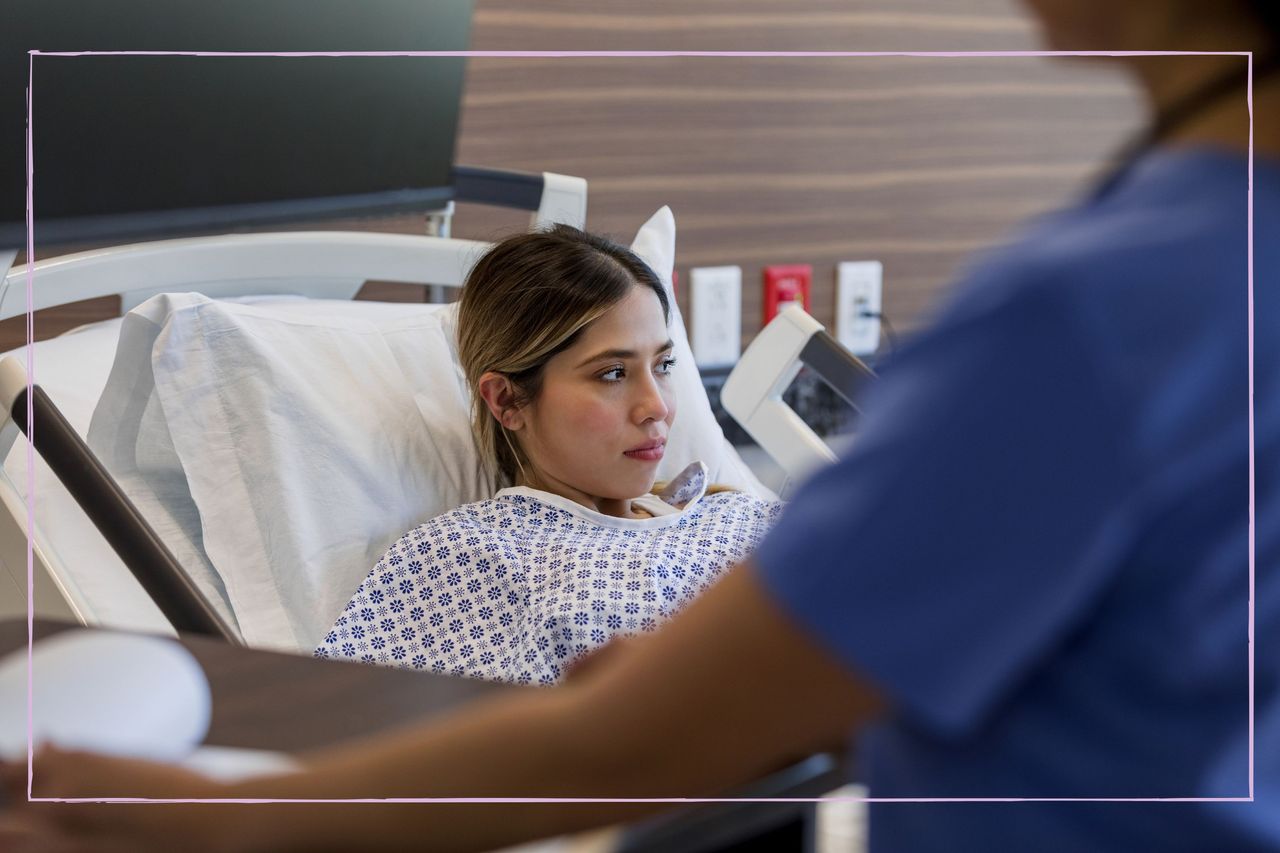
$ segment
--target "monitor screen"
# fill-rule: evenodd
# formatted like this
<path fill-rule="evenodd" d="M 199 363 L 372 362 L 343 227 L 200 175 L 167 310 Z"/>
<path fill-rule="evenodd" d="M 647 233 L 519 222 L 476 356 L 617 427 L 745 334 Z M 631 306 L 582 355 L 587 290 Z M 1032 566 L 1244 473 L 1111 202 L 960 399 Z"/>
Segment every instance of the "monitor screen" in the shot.
<path fill-rule="evenodd" d="M 272 56 L 37 56 L 30 66 L 34 234 L 36 245 L 142 238 L 327 216 L 438 208 L 452 198 L 451 175 L 465 63 L 464 57 Z M 26 245 L 28 51 L 352 52 L 357 51 L 463 51 L 468 47 L 472 0 L 8 0 L 5 26 L 0 27 L 0 250 Z"/>

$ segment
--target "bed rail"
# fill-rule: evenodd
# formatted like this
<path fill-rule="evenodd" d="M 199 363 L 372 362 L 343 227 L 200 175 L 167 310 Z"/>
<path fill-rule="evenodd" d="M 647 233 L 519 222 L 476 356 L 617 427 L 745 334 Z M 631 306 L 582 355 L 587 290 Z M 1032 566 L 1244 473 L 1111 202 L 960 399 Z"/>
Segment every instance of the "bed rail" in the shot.
<path fill-rule="evenodd" d="M 581 228 L 585 226 L 587 191 L 587 182 L 582 178 L 546 172 L 534 173 L 463 166 L 455 166 L 453 172 L 456 201 L 477 203 L 533 211 L 535 225 L 562 223 Z"/>
<path fill-rule="evenodd" d="M 285 232 L 185 238 L 97 249 L 38 261 L 33 267 L 33 311 L 81 300 L 120 294 L 126 311 L 155 294 L 167 291 L 199 291 L 212 298 L 268 293 L 294 293 L 315 298 L 351 298 L 365 280 L 461 286 L 470 267 L 489 245 L 483 242 L 436 237 L 358 232 Z M 0 289 L 0 320 L 23 315 L 27 312 L 26 289 L 27 264 L 10 269 Z"/>
<path fill-rule="evenodd" d="M 124 312 L 160 292 L 198 290 L 213 299 L 265 293 L 296 294 L 314 298 L 351 299 L 366 280 L 461 287 L 470 268 L 490 243 L 449 237 L 446 227 L 438 236 L 333 231 L 233 234 L 160 240 L 101 248 L 37 261 L 33 267 L 33 311 L 87 299 L 120 295 Z M 457 199 L 535 211 L 534 224 L 561 222 L 581 228 L 585 223 L 587 182 L 580 178 L 552 173 L 539 174 L 456 166 Z M 15 253 L 4 250 L 0 256 L 0 321 L 25 314 L 28 264 L 9 268 Z"/>

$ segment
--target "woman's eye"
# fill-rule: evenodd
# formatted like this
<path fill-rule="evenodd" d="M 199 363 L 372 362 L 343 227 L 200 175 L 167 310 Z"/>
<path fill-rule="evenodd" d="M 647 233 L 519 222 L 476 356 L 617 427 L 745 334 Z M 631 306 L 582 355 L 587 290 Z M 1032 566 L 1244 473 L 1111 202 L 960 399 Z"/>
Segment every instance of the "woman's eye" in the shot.
<path fill-rule="evenodd" d="M 623 367 L 617 366 L 603 373 L 600 378 L 608 382 L 614 382 L 621 381 L 625 375 L 625 371 Z"/>
<path fill-rule="evenodd" d="M 669 374 L 674 366 L 676 365 L 676 359 L 669 357 L 663 359 L 659 364 L 657 372 L 661 374 Z"/>

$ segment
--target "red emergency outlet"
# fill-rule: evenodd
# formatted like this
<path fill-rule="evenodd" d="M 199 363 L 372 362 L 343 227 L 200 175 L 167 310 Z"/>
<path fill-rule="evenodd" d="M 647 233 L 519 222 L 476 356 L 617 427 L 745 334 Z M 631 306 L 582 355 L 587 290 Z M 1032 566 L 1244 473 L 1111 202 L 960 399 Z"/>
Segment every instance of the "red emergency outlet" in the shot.
<path fill-rule="evenodd" d="M 806 311 L 810 311 L 810 294 L 812 274 L 812 266 L 807 264 L 796 265 L 775 265 L 764 268 L 764 305 L 763 323 L 768 324 L 775 316 L 784 303 L 798 301 Z"/>

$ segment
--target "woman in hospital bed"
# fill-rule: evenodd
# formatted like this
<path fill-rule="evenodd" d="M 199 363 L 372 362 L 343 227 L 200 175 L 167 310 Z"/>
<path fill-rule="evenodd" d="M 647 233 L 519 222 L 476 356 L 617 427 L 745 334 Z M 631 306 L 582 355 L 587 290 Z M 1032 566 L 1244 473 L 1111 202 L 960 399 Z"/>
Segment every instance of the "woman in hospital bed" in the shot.
<path fill-rule="evenodd" d="M 478 262 L 466 280 L 458 320 L 458 352 L 473 398 L 473 431 L 481 453 L 502 482 L 513 483 L 488 500 L 463 505 L 414 528 L 392 545 L 361 584 L 318 648 L 315 655 L 521 683 L 553 684 L 570 665 L 616 635 L 651 631 L 753 550 L 782 509 L 780 503 L 708 485 L 705 465 L 695 459 L 671 482 L 655 486 L 655 474 L 676 412 L 670 372 L 677 369 L 668 332 L 670 308 L 666 291 L 654 272 L 630 250 L 565 225 L 503 240 Z"/>

